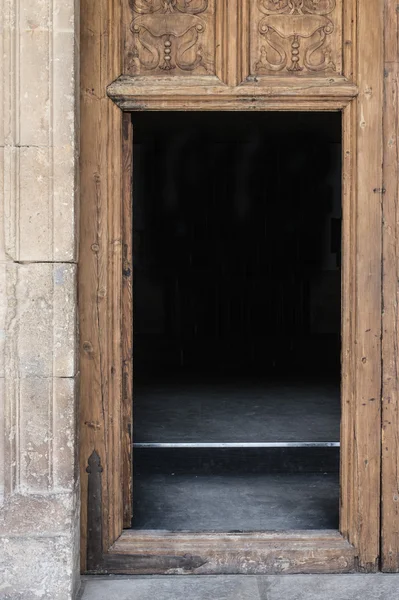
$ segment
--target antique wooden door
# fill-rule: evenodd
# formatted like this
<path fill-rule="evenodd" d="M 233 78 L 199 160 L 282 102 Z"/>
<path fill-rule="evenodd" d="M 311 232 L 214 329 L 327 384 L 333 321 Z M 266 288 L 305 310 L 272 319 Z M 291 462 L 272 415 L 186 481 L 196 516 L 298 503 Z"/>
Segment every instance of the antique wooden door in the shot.
<path fill-rule="evenodd" d="M 81 223 L 80 246 L 81 432 L 82 539 L 82 568 L 91 572 L 130 573 L 234 573 L 399 571 L 397 451 L 398 426 L 397 363 L 397 10 L 393 0 L 99 0 L 83 0 L 81 16 Z M 340 531 L 227 534 L 140 533 L 129 530 L 131 519 L 132 338 L 132 252 L 131 235 L 132 111 L 172 111 L 341 111 L 343 127 L 342 181 L 343 213 L 341 488 Z"/>

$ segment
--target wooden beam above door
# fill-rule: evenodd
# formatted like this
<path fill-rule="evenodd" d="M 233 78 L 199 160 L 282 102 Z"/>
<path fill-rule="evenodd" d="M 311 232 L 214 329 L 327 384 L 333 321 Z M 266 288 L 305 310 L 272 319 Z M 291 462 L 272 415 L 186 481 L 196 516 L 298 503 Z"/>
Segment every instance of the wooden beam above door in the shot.
<path fill-rule="evenodd" d="M 259 79 L 255 77 L 236 87 L 230 87 L 220 82 L 219 78 L 187 77 L 184 81 L 166 77 L 154 80 L 147 77 L 139 77 L 121 76 L 109 85 L 107 89 L 108 96 L 124 111 L 156 110 L 279 110 L 342 110 L 358 93 L 358 88 L 343 77 L 335 78 L 314 78 L 288 79 L 283 77 L 265 78 Z"/>

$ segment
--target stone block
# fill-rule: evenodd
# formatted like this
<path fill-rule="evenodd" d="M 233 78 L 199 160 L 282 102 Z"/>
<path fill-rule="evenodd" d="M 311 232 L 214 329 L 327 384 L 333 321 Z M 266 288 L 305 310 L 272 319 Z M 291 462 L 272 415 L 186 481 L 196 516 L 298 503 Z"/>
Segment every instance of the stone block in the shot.
<path fill-rule="evenodd" d="M 259 577 L 258 580 L 261 600 L 385 600 L 395 600 L 399 598 L 399 576 L 376 574 L 353 574 L 349 575 L 294 575 Z"/>
<path fill-rule="evenodd" d="M 76 350 L 77 334 L 76 330 L 77 322 L 77 303 L 76 284 L 77 268 L 75 264 L 61 263 L 53 263 L 52 268 L 53 292 L 53 373 L 55 377 L 70 377 L 76 375 Z"/>
<path fill-rule="evenodd" d="M 17 258 L 19 247 L 19 228 L 17 224 L 17 211 L 19 202 L 18 195 L 20 186 L 15 184 L 18 178 L 17 171 L 19 164 L 19 149 L 7 145 L 3 149 L 3 179 L 2 198 L 3 202 L 0 208 L 2 212 L 4 244 L 3 259 L 14 260 Z"/>
<path fill-rule="evenodd" d="M 54 30 L 69 31 L 74 32 L 75 26 L 76 15 L 75 4 L 74 0 L 55 0 L 53 4 L 53 24 Z"/>
<path fill-rule="evenodd" d="M 7 474 L 11 473 L 11 480 L 6 483 L 6 488 L 10 493 L 15 492 L 27 495 L 74 490 L 77 478 L 76 442 L 77 438 L 76 427 L 75 382 L 73 378 L 27 377 L 7 382 L 7 429 L 5 437 L 7 444 L 4 454 Z"/>
<path fill-rule="evenodd" d="M 83 592 L 80 600 L 177 600 L 188 598 L 192 600 L 212 600 L 216 599 L 243 600 L 247 598 L 255 600 L 397 600 L 399 596 L 399 575 L 366 575 L 354 574 L 352 575 L 300 575 L 264 576 L 260 577 L 233 575 L 190 577 L 178 576 L 154 577 L 106 577 L 92 576 L 83 578 Z M 259 590 L 257 589 L 256 580 L 258 580 Z"/>
<path fill-rule="evenodd" d="M 5 463 L 4 459 L 5 455 L 5 449 L 4 445 L 5 439 L 5 408 L 4 404 L 5 394 L 5 383 L 4 378 L 0 377 L 0 506 L 3 504 L 5 487 L 4 482 L 5 477 L 4 469 Z"/>
<path fill-rule="evenodd" d="M 31 19 L 27 19 L 28 29 L 20 31 L 19 62 L 19 115 L 20 141 L 21 146 L 30 146 L 34 147 L 41 146 L 47 147 L 49 143 L 50 122 L 52 106 L 50 78 L 52 70 L 49 64 L 50 40 L 49 32 L 40 28 L 40 18 L 35 20 L 33 14 Z"/>
<path fill-rule="evenodd" d="M 25 147 L 20 148 L 16 157 L 18 165 L 16 171 L 19 178 L 19 190 L 15 196 L 18 206 L 14 214 L 19 218 L 15 226 L 19 243 L 19 249 L 18 256 L 20 261 L 46 261 L 52 259 L 53 231 L 53 203 L 51 175 L 51 155 L 48 148 Z"/>
<path fill-rule="evenodd" d="M 75 166 L 75 149 L 71 142 L 61 147 L 57 147 L 53 159 L 53 198 L 54 202 L 53 209 L 53 247 L 52 252 L 54 261 L 73 262 L 76 257 L 78 233 L 77 228 L 75 199 L 76 183 L 74 176 Z M 70 177 L 66 177 L 67 173 Z"/>
<path fill-rule="evenodd" d="M 17 454 L 16 458 L 17 470 L 17 489 L 26 492 L 43 492 L 50 489 L 51 481 L 51 458 L 53 427 L 52 411 L 53 393 L 53 382 L 52 378 L 35 377 L 21 379 L 16 383 L 19 418 L 17 425 Z"/>
<path fill-rule="evenodd" d="M 75 400 L 76 386 L 75 380 L 71 378 L 55 378 L 53 381 L 53 396 L 54 400 L 53 415 L 53 419 L 56 424 L 53 433 L 53 489 L 73 489 L 78 478 L 77 443 L 77 424 Z"/>
<path fill-rule="evenodd" d="M 6 320 L 7 308 L 8 300 L 7 302 L 6 283 L 6 263 L 0 261 L 0 378 L 3 378 L 5 375 L 4 365 L 5 345 L 5 338 Z"/>
<path fill-rule="evenodd" d="M 32 264 L 7 265 L 7 289 L 9 304 L 6 337 L 6 353 L 8 357 L 8 375 L 13 378 L 40 377 L 73 377 L 76 371 L 75 358 L 76 328 L 76 265 L 65 263 L 30 263 Z"/>
<path fill-rule="evenodd" d="M 4 147 L 5 139 L 4 132 L 5 134 L 4 119 L 5 116 L 4 111 L 4 105 L 3 94 L 0 94 L 0 147 Z M 1 48 L 5 49 L 4 20 L 4 12 L 0 10 L 0 40 Z M 3 86 L 5 71 L 5 60 L 2 56 L 2 60 L 0 62 L 0 80 L 3 89 Z M 0 166 L 0 177 L 2 177 L 2 166 Z"/>
<path fill-rule="evenodd" d="M 4 171 L 6 175 L 4 182 L 4 221 L 6 255 L 13 260 L 35 262 L 45 261 L 66 262 L 74 262 L 76 258 L 76 182 L 75 178 L 76 152 L 73 134 L 69 130 L 69 141 L 61 142 L 67 139 L 66 133 L 61 131 L 61 124 L 58 129 L 61 140 L 58 147 L 26 147 L 20 148 L 6 147 L 4 157 Z M 70 110 L 62 127 L 71 129 L 74 124 L 71 120 L 74 111 Z"/>
<path fill-rule="evenodd" d="M 33 537 L 37 536 L 50 537 L 54 535 L 67 535 L 79 521 L 78 516 L 79 509 L 78 494 L 78 486 L 74 485 L 76 489 L 61 493 L 34 494 L 26 495 L 17 493 L 6 497 L 1 511 L 0 526 L 0 537 L 18 537 L 29 535 Z"/>
<path fill-rule="evenodd" d="M 65 263 L 9 264 L 5 265 L 7 276 L 6 361 L 5 368 L 6 420 L 7 424 L 5 456 L 9 481 L 5 482 L 5 487 L 10 493 L 15 490 L 30 494 L 47 492 L 51 490 L 72 489 L 76 478 L 76 463 L 75 362 L 76 332 L 76 265 Z"/>
<path fill-rule="evenodd" d="M 76 180 L 78 120 L 77 86 L 78 61 L 75 25 L 76 17 L 74 1 L 58 2 L 50 6 L 47 0 L 37 2 L 5 0 L 5 9 L 1 15 L 4 21 L 3 38 L 6 59 L 0 64 L 4 78 L 2 109 L 4 109 L 0 145 L 6 145 L 4 193 L 5 213 L 9 223 L 5 223 L 7 253 L 10 259 L 21 261 L 45 261 L 76 262 Z M 2 243 L 0 238 L 0 261 Z"/>
<path fill-rule="evenodd" d="M 76 262 L 77 132 L 77 74 L 78 68 L 75 0 L 4 0 L 0 17 L 0 33 L 4 56 L 0 66 L 0 77 L 2 81 L 0 148 L 1 173 L 0 224 L 0 554 L 0 598 L 10 599 L 73 600 L 79 571 L 79 514 L 77 462 L 75 362 L 76 332 L 76 265 L 70 263 Z"/>
<path fill-rule="evenodd" d="M 182 576 L 154 577 L 108 578 L 88 578 L 84 583 L 84 589 L 82 600 L 186 600 L 259 600 L 256 577 L 246 576 L 222 576 L 194 576 L 186 577 Z"/>
<path fill-rule="evenodd" d="M 4 185 L 5 181 L 4 174 L 4 147 L 0 146 L 0 262 L 6 261 L 7 259 L 5 244 L 5 237 L 4 208 L 5 197 L 4 192 Z"/>
<path fill-rule="evenodd" d="M 19 29 L 33 32 L 39 30 L 47 30 L 51 25 L 51 20 L 52 16 L 49 8 L 49 4 L 48 0 L 37 0 L 33 3 L 32 0 L 17 0 L 18 4 L 20 18 L 19 19 Z"/>
<path fill-rule="evenodd" d="M 76 586 L 74 553 L 76 549 L 73 531 L 67 535 L 49 538 L 23 536 L 18 538 L 6 537 L 0 539 L 0 597 L 4 600 L 73 600 Z"/>

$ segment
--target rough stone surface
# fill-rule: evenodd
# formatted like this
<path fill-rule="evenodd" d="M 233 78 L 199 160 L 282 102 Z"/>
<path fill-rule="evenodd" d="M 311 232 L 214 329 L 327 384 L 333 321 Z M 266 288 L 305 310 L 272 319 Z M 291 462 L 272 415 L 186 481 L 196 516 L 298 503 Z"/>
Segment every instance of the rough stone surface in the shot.
<path fill-rule="evenodd" d="M 0 598 L 69 600 L 74 597 L 79 577 L 79 494 L 77 471 L 76 400 L 76 229 L 78 104 L 76 95 L 78 78 L 77 22 L 79 10 L 74 0 L 3 0 L 0 14 L 4 61 L 0 62 L 1 93 L 0 162 L 0 380 Z"/>
<path fill-rule="evenodd" d="M 14 298 L 14 302 L 7 313 L 6 332 L 7 337 L 6 350 L 6 360 L 10 369 L 14 363 L 18 378 L 37 377 L 73 377 L 75 373 L 75 347 L 76 301 L 75 287 L 76 273 L 76 265 L 60 263 L 41 263 L 17 264 L 7 265 L 7 290 L 9 298 Z"/>
<path fill-rule="evenodd" d="M 77 53 L 75 37 L 77 13 L 73 0 L 50 2 L 46 0 L 32 3 L 27 0 L 3 0 L 4 4 L 2 8 L 5 55 L 3 65 L 3 125 L 1 145 L 4 149 L 5 252 L 10 259 L 22 261 L 52 261 L 67 262 L 76 260 L 76 221 L 75 216 L 77 104 L 76 98 L 77 72 Z"/>
<path fill-rule="evenodd" d="M 171 600 L 244 600 L 335 600 L 399 600 L 399 575 L 379 575 L 328 575 L 244 576 L 235 575 L 223 576 L 200 576 L 130 577 L 89 577 L 83 578 L 80 600 Z"/>
<path fill-rule="evenodd" d="M 364 575 L 355 574 L 351 575 L 305 575 L 258 577 L 260 600 L 384 600 L 399 600 L 399 575 Z"/>
<path fill-rule="evenodd" d="M 181 577 L 166 576 L 159 577 L 107 578 L 93 578 L 84 580 L 81 600 L 191 600 L 260 600 L 256 577 L 250 576 L 199 576 Z"/>
<path fill-rule="evenodd" d="M 44 600 L 66 600 L 73 597 L 76 589 L 74 575 L 75 565 L 71 549 L 75 548 L 75 544 L 71 535 L 46 538 L 31 537 L 15 538 L 1 538 L 0 543 L 0 597 L 6 600 L 33 600 L 37 599 Z"/>
<path fill-rule="evenodd" d="M 399 575 L 379 575 L 275 575 L 258 577 L 237 575 L 202 576 L 130 577 L 87 577 L 83 578 L 80 600 L 162 600 L 215 600 L 247 600 L 309 600 L 389 600 L 399 600 Z"/>

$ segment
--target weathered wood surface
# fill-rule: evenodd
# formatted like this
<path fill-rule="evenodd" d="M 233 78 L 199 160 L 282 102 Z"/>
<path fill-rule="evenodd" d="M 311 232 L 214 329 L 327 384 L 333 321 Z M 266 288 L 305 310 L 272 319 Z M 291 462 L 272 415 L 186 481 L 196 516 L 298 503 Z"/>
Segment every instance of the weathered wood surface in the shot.
<path fill-rule="evenodd" d="M 160 69 L 137 77 L 123 77 L 120 4 L 107 0 L 83 0 L 81 19 L 82 38 L 81 87 L 81 218 L 79 290 L 81 353 L 81 426 L 82 560 L 85 569 L 87 522 L 87 460 L 96 450 L 103 466 L 102 481 L 104 567 L 112 572 L 207 572 L 242 572 L 264 568 L 266 572 L 344 572 L 354 569 L 354 556 L 361 571 L 376 570 L 380 554 L 380 486 L 382 446 L 382 563 L 384 570 L 398 571 L 398 505 L 397 457 L 398 453 L 397 368 L 397 109 L 397 11 L 393 0 L 385 0 L 385 30 L 384 183 L 382 178 L 383 144 L 383 0 L 344 1 L 342 20 L 323 42 L 343 30 L 342 57 L 333 44 L 330 56 L 335 65 L 343 63 L 335 72 L 308 74 L 309 66 L 295 76 L 291 72 L 251 73 L 253 47 L 246 42 L 245 32 L 254 33 L 248 2 L 216 2 L 214 30 L 214 67 L 205 73 L 199 63 L 179 77 L 177 69 Z M 353 547 L 337 534 L 333 537 L 307 534 L 296 543 L 294 534 L 255 534 L 235 538 L 225 534 L 204 540 L 204 555 L 198 553 L 203 533 L 183 539 L 179 533 L 167 546 L 161 536 L 134 538 L 134 542 L 126 545 L 127 533 L 106 553 L 130 520 L 129 498 L 131 487 L 129 428 L 131 421 L 131 333 L 121 334 L 130 327 L 131 281 L 127 275 L 131 263 L 129 185 L 131 129 L 125 124 L 125 155 L 122 160 L 122 113 L 106 96 L 107 84 L 109 95 L 123 110 L 344 110 L 344 166 L 343 393 L 341 495 L 341 530 Z M 383 330 L 383 370 L 381 374 L 381 286 L 384 294 Z M 176 59 L 176 39 L 165 46 L 165 32 L 162 46 Z M 381 447 L 381 375 L 383 382 L 383 434 Z M 291 12 L 283 25 L 290 41 Z M 384 249 L 384 280 L 380 277 L 382 244 Z M 302 65 L 305 46 L 298 48 L 299 61 L 290 61 Z M 167 13 L 176 18 L 171 2 Z M 217 36 L 223 34 L 223 44 L 217 44 Z M 200 7 L 202 0 L 194 0 L 193 7 Z M 133 46 L 131 60 L 138 59 Z M 296 11 L 303 3 L 293 2 Z"/>
<path fill-rule="evenodd" d="M 384 38 L 385 42 L 384 117 L 384 184 L 385 192 L 383 198 L 383 336 L 382 359 L 383 377 L 382 420 L 382 514 L 381 569 L 387 572 L 399 572 L 399 414 L 398 410 L 399 394 L 398 368 L 399 352 L 398 324 L 399 320 L 399 229 L 398 196 L 399 174 L 399 111 L 398 106 L 399 74 L 398 45 L 399 33 L 397 1 L 385 0 L 385 23 Z"/>
<path fill-rule="evenodd" d="M 230 86 L 236 85 L 252 75 L 272 78 L 281 76 L 291 78 L 334 76 L 342 74 L 343 52 L 342 34 L 343 24 L 343 0 L 324 0 L 320 3 L 309 0 L 297 0 L 290 2 L 263 0 L 192 0 L 188 3 L 181 0 L 124 0 L 123 19 L 124 74 L 152 78 L 166 77 L 182 79 L 193 74 L 206 78 L 216 74 L 220 80 Z"/>
<path fill-rule="evenodd" d="M 121 157 L 122 141 L 121 112 L 106 96 L 106 85 L 121 72 L 120 39 L 120 4 L 109 0 L 83 0 L 81 4 L 81 127 L 80 156 L 81 178 L 79 276 L 80 358 L 81 385 L 80 392 L 80 452 L 82 500 L 81 505 L 81 545 L 82 569 L 86 568 L 88 475 L 85 469 L 93 450 L 98 454 L 103 468 L 102 479 L 102 526 L 103 548 L 108 548 L 122 531 L 121 422 L 120 406 L 122 373 L 121 356 L 121 294 L 122 286 L 121 201 L 114 201 L 121 197 L 122 166 Z"/>
<path fill-rule="evenodd" d="M 283 75 L 287 77 L 315 77 L 328 75 L 333 76 L 342 74 L 342 56 L 343 52 L 342 35 L 342 19 L 343 13 L 342 0 L 325 0 L 321 3 L 310 0 L 303 0 L 288 2 L 261 0 L 256 1 L 244 0 L 248 13 L 248 20 L 244 20 L 242 26 L 247 35 L 245 44 L 239 45 L 237 51 L 242 53 L 248 45 L 247 55 L 249 59 L 248 74 L 260 76 L 268 76 Z"/>
<path fill-rule="evenodd" d="M 186 78 L 183 83 L 175 78 L 157 78 L 156 84 L 149 82 L 147 78 L 121 76 L 109 85 L 107 91 L 110 98 L 121 108 L 128 111 L 149 110 L 184 110 L 188 109 L 199 110 L 304 110 L 341 110 L 358 92 L 357 86 L 341 78 L 328 78 L 289 80 L 282 78 L 274 78 L 272 82 L 263 78 L 250 80 L 243 85 L 228 87 L 222 84 L 216 78 L 210 79 L 205 86 L 202 78 Z"/>
<path fill-rule="evenodd" d="M 355 288 L 356 274 L 356 263 L 354 259 L 356 252 L 356 184 L 355 180 L 356 148 L 356 106 L 352 101 L 343 112 L 342 127 L 343 144 L 342 153 L 342 269 L 341 292 L 342 337 L 341 362 L 341 412 L 340 485 L 340 531 L 347 539 L 350 535 L 356 518 L 353 509 L 353 491 L 355 483 L 355 432 L 354 425 L 355 403 L 355 363 L 354 359 L 356 302 Z"/>
<path fill-rule="evenodd" d="M 160 0 L 125 0 L 123 13 L 124 25 L 124 54 L 123 73 L 131 75 L 145 75 L 151 77 L 164 75 L 184 77 L 193 73 L 205 76 L 216 74 L 216 48 L 217 42 L 215 34 L 219 27 L 219 22 L 224 20 L 224 11 L 225 3 L 217 0 Z"/>
<path fill-rule="evenodd" d="M 104 566 L 105 572 L 145 574 L 153 573 L 162 574 L 237 574 L 310 573 L 331 572 L 344 573 L 353 572 L 355 567 L 355 553 L 353 547 L 336 532 L 330 531 L 310 532 L 230 533 L 201 533 L 141 532 L 125 531 L 105 556 Z"/>
<path fill-rule="evenodd" d="M 133 240 L 132 223 L 132 198 L 133 154 L 133 129 L 130 113 L 124 113 L 123 118 L 123 140 L 122 157 L 123 161 L 122 202 L 122 238 L 123 256 L 122 275 L 122 362 L 123 368 L 122 375 L 123 379 L 122 386 L 122 457 L 123 507 L 123 525 L 127 528 L 131 526 L 132 514 L 132 492 L 133 488 L 132 455 L 132 441 L 133 423 L 132 419 L 133 401 L 133 270 L 132 244 Z"/>
<path fill-rule="evenodd" d="M 353 291 L 354 297 L 354 339 L 350 349 L 353 354 L 353 368 L 352 383 L 354 390 L 352 397 L 353 423 L 352 456 L 343 455 L 343 461 L 354 461 L 349 495 L 345 503 L 350 507 L 349 540 L 357 548 L 360 570 L 375 571 L 379 566 L 380 543 L 381 411 L 381 263 L 382 248 L 381 243 L 383 185 L 382 180 L 382 111 L 383 89 L 383 2 L 362 0 L 358 3 L 357 24 L 357 81 L 359 92 L 355 108 L 356 137 L 352 148 L 356 148 L 355 160 L 353 166 L 353 177 L 355 212 L 354 235 L 354 252 L 351 258 L 355 262 Z"/>

